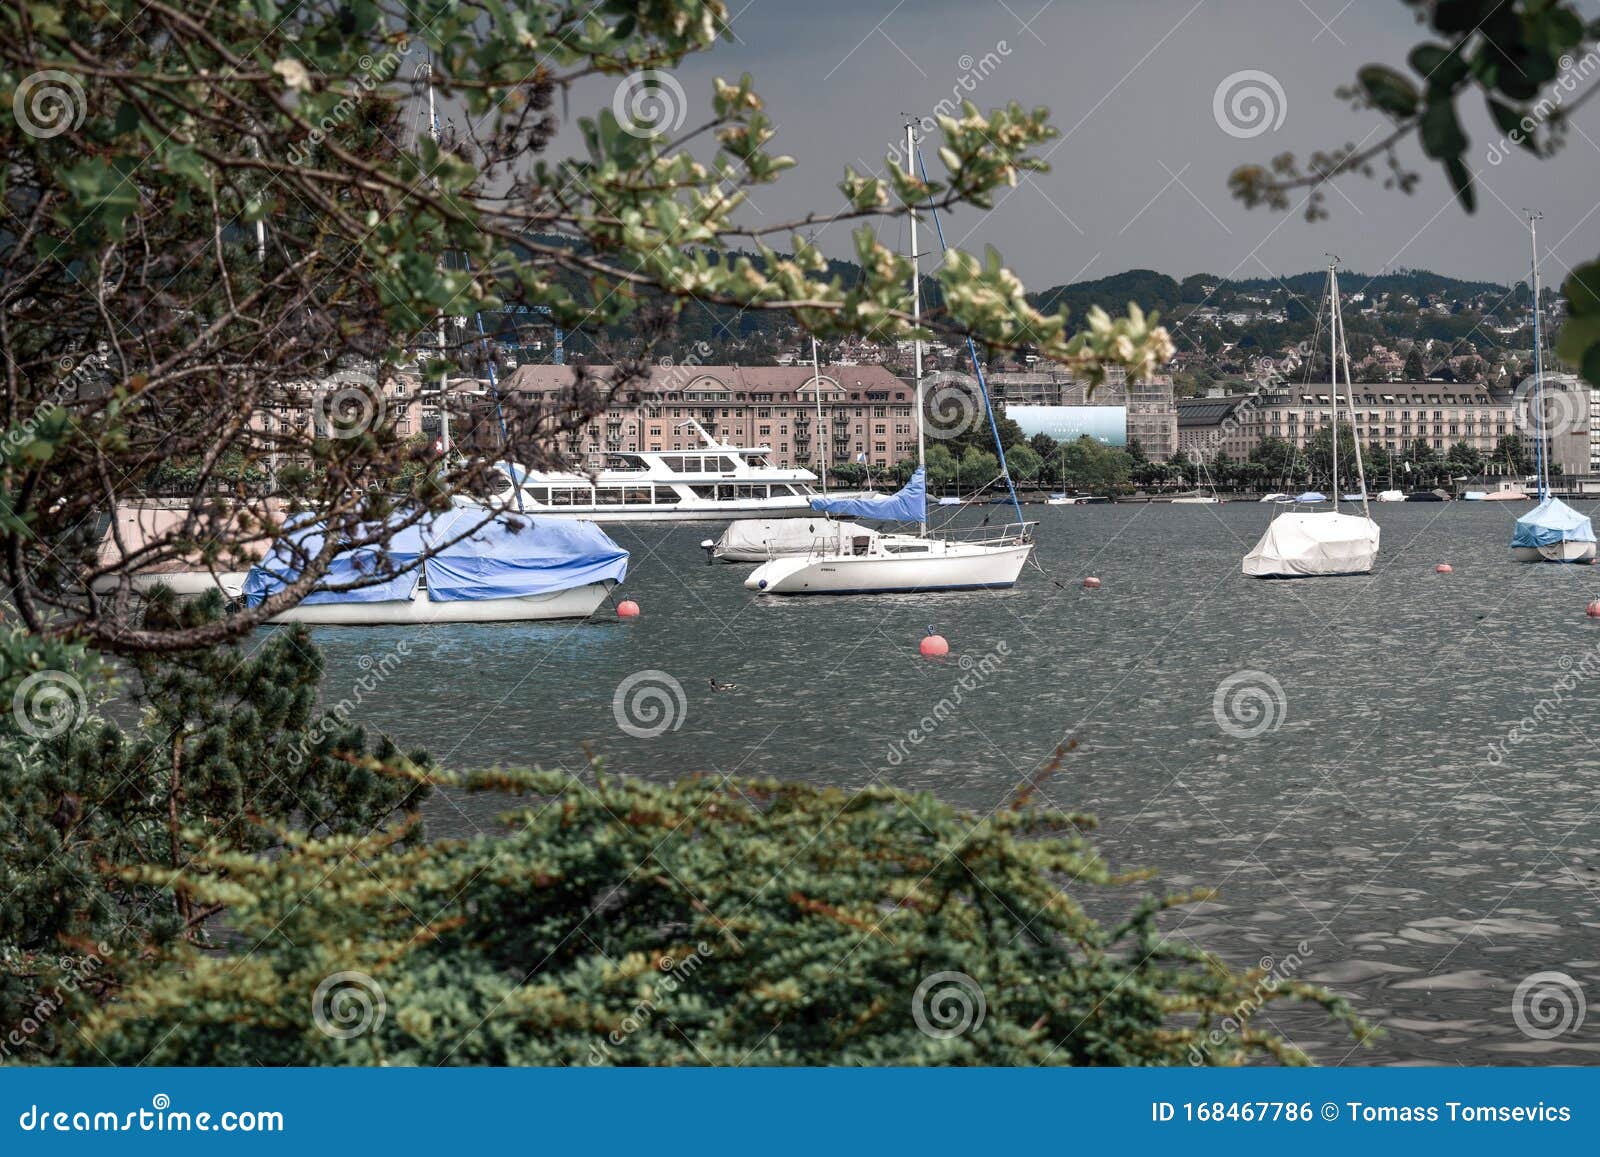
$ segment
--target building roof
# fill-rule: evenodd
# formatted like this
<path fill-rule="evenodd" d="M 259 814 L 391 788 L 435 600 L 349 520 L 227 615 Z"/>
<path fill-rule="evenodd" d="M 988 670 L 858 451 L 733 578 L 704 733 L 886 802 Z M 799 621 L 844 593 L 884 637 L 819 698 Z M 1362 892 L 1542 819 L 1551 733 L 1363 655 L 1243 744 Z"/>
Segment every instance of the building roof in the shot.
<path fill-rule="evenodd" d="M 1250 396 L 1241 394 L 1218 398 L 1184 398 L 1175 400 L 1178 428 L 1218 425 Z"/>

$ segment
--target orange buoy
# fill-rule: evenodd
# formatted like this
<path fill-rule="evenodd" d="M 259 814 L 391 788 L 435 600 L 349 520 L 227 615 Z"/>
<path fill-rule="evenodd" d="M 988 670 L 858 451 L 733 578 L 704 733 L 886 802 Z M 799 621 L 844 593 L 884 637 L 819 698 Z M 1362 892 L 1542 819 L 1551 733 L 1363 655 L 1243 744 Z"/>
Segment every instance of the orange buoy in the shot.
<path fill-rule="evenodd" d="M 1090 576 L 1083 579 L 1082 586 L 1086 589 L 1100 589 L 1102 585 L 1101 580 L 1097 577 Z"/>
<path fill-rule="evenodd" d="M 920 641 L 919 648 L 921 655 L 925 657 L 942 657 L 947 655 L 949 651 L 949 643 L 943 636 L 933 633 L 930 627 L 929 633 Z"/>
<path fill-rule="evenodd" d="M 625 600 L 618 604 L 617 613 L 620 618 L 634 618 L 640 616 L 641 610 L 639 606 L 635 601 L 629 600 Z"/>
<path fill-rule="evenodd" d="M 1441 574 L 1448 574 L 1453 573 L 1453 567 L 1449 564 L 1445 563 L 1441 563 L 1435 566 L 1436 573 Z"/>
<path fill-rule="evenodd" d="M 1593 618 L 1600 618 L 1600 597 L 1591 601 L 1587 606 L 1587 616 Z"/>

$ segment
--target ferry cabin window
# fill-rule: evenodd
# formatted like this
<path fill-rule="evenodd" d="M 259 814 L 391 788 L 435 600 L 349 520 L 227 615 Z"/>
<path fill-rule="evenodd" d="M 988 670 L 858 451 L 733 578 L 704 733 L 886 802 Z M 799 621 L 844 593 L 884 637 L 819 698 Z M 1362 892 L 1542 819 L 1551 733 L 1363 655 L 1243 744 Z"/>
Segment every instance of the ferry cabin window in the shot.
<path fill-rule="evenodd" d="M 624 489 L 623 500 L 625 504 L 634 505 L 648 505 L 652 503 L 652 488 L 648 486 L 642 487 L 628 487 Z"/>
<path fill-rule="evenodd" d="M 680 501 L 680 496 L 674 487 L 665 485 L 658 485 L 654 488 L 654 501 L 658 504 L 668 504 Z"/>
<path fill-rule="evenodd" d="M 690 488 L 696 497 L 715 500 L 717 496 L 717 487 L 713 485 L 693 485 Z"/>
<path fill-rule="evenodd" d="M 595 497 L 597 505 L 620 505 L 623 500 L 623 487 L 602 486 L 595 489 Z"/>
<path fill-rule="evenodd" d="M 551 505 L 556 507 L 575 506 L 584 506 L 592 504 L 591 494 L 588 488 L 560 487 L 551 487 Z"/>
<path fill-rule="evenodd" d="M 723 472 L 736 472 L 740 465 L 732 458 L 725 456 L 718 458 L 708 458 L 706 464 L 707 470 L 719 470 Z M 720 466 L 714 465 L 720 461 Z"/>
<path fill-rule="evenodd" d="M 524 495 L 526 500 L 541 505 L 550 505 L 550 488 L 543 486 L 530 486 L 524 488 Z"/>

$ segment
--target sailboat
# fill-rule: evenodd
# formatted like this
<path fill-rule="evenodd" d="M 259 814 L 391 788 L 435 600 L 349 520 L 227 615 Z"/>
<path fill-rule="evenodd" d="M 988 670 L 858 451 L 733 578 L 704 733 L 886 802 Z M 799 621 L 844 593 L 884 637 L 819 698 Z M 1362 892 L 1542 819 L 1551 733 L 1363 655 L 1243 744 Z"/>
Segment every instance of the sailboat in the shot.
<path fill-rule="evenodd" d="M 842 526 L 807 556 L 778 558 L 760 565 L 745 581 L 746 588 L 761 594 L 795 595 L 918 592 L 1003 588 L 1012 587 L 1034 551 L 1033 524 L 1024 522 L 991 412 L 990 422 L 1017 522 L 1003 527 L 980 527 L 964 532 L 929 534 L 927 522 L 924 383 L 921 340 L 913 338 L 913 357 L 916 382 L 917 467 L 907 485 L 892 496 L 814 497 L 811 508 L 826 514 L 918 524 L 916 534 L 848 535 Z M 920 327 L 921 291 L 916 215 L 911 213 L 909 219 L 913 324 Z M 918 157 L 915 124 L 906 124 L 906 174 L 914 179 Z M 988 394 L 974 342 L 968 337 L 968 351 L 987 407 Z M 932 216 L 943 249 L 942 229 L 935 209 Z"/>
<path fill-rule="evenodd" d="M 1588 563 L 1596 557 L 1596 538 L 1591 520 L 1549 493 L 1548 458 L 1544 428 L 1541 324 L 1539 304 L 1540 285 L 1537 248 L 1537 222 L 1542 215 L 1531 212 L 1529 218 L 1532 257 L 1531 276 L 1534 356 L 1534 382 L 1533 401 L 1537 483 L 1539 503 L 1533 510 L 1517 519 L 1512 536 L 1511 555 L 1516 562 Z"/>
<path fill-rule="evenodd" d="M 1348 354 L 1345 345 L 1337 278 L 1337 258 L 1329 263 L 1332 453 L 1332 511 L 1290 511 L 1276 516 L 1259 542 L 1243 559 L 1243 574 L 1261 578 L 1286 578 L 1370 573 L 1379 549 L 1380 529 L 1370 516 L 1359 438 L 1355 442 L 1361 516 L 1339 513 L 1340 488 L 1338 474 L 1339 368 L 1342 356 L 1346 390 L 1350 389 L 1351 379 Z M 1299 504 L 1313 497 L 1308 493 L 1296 499 Z M 1353 406 L 1353 392 L 1347 395 Z"/>

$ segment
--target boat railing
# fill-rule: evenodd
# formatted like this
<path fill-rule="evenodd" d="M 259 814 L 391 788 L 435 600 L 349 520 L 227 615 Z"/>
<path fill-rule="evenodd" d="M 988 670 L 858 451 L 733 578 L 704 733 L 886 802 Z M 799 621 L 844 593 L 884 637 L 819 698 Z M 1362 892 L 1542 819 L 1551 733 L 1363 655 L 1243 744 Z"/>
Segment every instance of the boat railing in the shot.
<path fill-rule="evenodd" d="M 940 537 L 976 545 L 996 545 L 1008 543 L 1023 543 L 1032 541 L 1038 522 L 1016 522 L 1008 524 L 946 529 L 939 532 Z"/>

